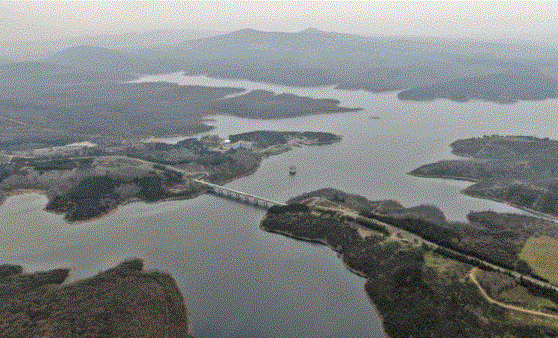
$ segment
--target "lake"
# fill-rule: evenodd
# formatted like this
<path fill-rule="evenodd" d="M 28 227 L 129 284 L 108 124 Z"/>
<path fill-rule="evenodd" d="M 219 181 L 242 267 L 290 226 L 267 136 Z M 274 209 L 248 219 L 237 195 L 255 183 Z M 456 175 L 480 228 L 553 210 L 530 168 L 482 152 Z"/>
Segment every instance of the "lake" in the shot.
<path fill-rule="evenodd" d="M 257 228 L 266 211 L 213 196 L 204 195 L 192 200 L 157 203 L 131 203 L 102 219 L 76 224 L 65 223 L 62 216 L 44 212 L 46 198 L 38 193 L 12 196 L 0 208 L 0 262 L 20 264 L 31 271 L 70 266 L 75 268 L 72 279 L 81 279 L 113 266 L 127 257 L 135 256 L 145 259 L 147 267 L 172 273 L 187 301 L 195 337 L 384 337 L 381 321 L 363 291 L 364 279 L 348 272 L 335 253 L 327 248 L 264 232 Z M 407 206 L 422 204 L 438 205 L 451 220 L 463 220 L 470 210 L 491 210 L 503 212 L 524 212 L 501 203 L 471 198 L 458 192 L 470 183 L 445 180 L 417 178 L 405 174 L 421 165 L 443 159 L 456 158 L 450 152 L 449 143 L 459 138 L 496 134 L 517 134 L 556 138 L 554 125 L 558 101 L 523 102 L 512 105 L 478 102 L 456 103 L 445 100 L 421 103 L 399 101 L 394 93 L 376 94 L 360 91 L 337 90 L 332 87 L 298 88 L 231 80 L 217 80 L 204 77 L 186 77 L 179 73 L 144 77 L 138 81 L 167 81 L 175 83 L 264 89 L 320 98 L 336 98 L 347 107 L 363 107 L 363 111 L 275 120 L 255 120 L 224 116 L 213 116 L 216 129 L 210 132 L 225 137 L 236 133 L 257 130 L 325 131 L 341 134 L 344 140 L 329 146 L 303 147 L 265 159 L 256 173 L 229 183 L 228 187 L 280 201 L 320 188 L 333 187 L 374 200 L 395 198 Z M 288 176 L 289 165 L 297 166 L 297 176 Z"/>

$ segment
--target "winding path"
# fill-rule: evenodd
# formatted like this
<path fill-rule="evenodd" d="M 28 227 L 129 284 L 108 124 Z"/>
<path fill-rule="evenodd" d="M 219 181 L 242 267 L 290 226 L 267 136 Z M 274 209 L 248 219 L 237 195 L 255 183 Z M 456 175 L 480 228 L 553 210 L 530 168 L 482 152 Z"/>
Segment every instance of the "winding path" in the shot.
<path fill-rule="evenodd" d="M 512 310 L 533 315 L 542 316 L 554 319 L 558 319 L 558 315 L 554 315 L 538 311 L 526 309 L 521 307 L 508 304 L 498 301 L 489 296 L 480 284 L 476 278 L 476 274 L 479 268 L 474 267 L 469 274 L 470 278 L 477 287 L 484 298 L 490 303 L 495 304 L 501 307 Z"/>
<path fill-rule="evenodd" d="M 374 219 L 361 216 L 356 211 L 339 208 L 325 207 L 313 204 L 313 208 L 320 210 L 327 210 L 341 213 L 343 216 L 357 220 L 361 219 L 374 223 L 383 227 L 391 233 L 400 233 L 425 244 L 434 249 L 441 248 L 455 256 L 451 259 L 457 259 L 454 257 L 462 257 L 465 263 L 470 264 L 474 261 L 478 264 L 482 264 L 482 266 L 491 270 L 507 274 L 518 280 L 521 279 L 532 284 L 551 290 L 558 293 L 558 286 L 552 284 L 522 273 L 488 262 L 477 257 L 473 257 L 449 248 L 444 247 L 423 238 L 418 235 L 384 222 Z"/>

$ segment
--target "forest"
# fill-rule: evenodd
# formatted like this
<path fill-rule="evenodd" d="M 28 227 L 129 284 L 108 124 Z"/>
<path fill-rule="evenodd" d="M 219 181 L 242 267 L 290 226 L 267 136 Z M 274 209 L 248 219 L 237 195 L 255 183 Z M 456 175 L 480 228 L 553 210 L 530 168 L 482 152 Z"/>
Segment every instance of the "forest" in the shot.
<path fill-rule="evenodd" d="M 454 337 L 481 337 L 498 335 L 510 337 L 551 337 L 557 335 L 558 331 L 541 325 L 529 325 L 511 320 L 506 310 L 485 301 L 473 284 L 464 282 L 466 275 L 473 266 L 437 256 L 426 247 L 392 239 L 379 232 L 362 236 L 357 229 L 358 225 L 341 217 L 325 213 L 319 214 L 303 205 L 293 202 L 283 207 L 272 207 L 260 224 L 262 229 L 302 240 L 321 243 L 340 253 L 340 257 L 350 270 L 366 278 L 365 290 L 383 318 L 384 328 L 389 337 L 441 337 L 450 335 Z M 350 195 L 337 190 L 336 194 L 342 199 L 346 197 L 352 203 L 360 200 Z M 295 199 L 306 199 L 321 196 L 320 190 Z M 440 265 L 431 264 L 433 255 L 449 268 L 443 270 Z M 325 189 L 323 194 L 331 196 L 332 189 Z M 379 205 L 379 201 L 372 201 L 368 207 Z"/>
<path fill-rule="evenodd" d="M 452 222 L 447 220 L 441 210 L 434 206 L 422 205 L 406 208 L 395 201 L 369 201 L 362 197 L 345 193 L 339 190 L 328 188 L 301 195 L 290 200 L 289 205 L 297 206 L 311 201 L 316 198 L 325 199 L 320 204 L 334 209 L 338 206 L 350 208 L 356 211 L 366 219 L 376 220 L 389 224 L 417 235 L 429 241 L 440 245 L 440 253 L 474 265 L 478 265 L 477 260 L 481 260 L 546 281 L 544 277 L 536 274 L 534 270 L 520 255 L 527 241 L 531 238 L 543 237 L 558 238 L 558 229 L 552 221 L 532 216 L 507 213 L 498 213 L 491 211 L 478 211 L 470 212 L 467 216 L 468 222 Z M 355 220 L 355 222 L 381 233 L 386 230 Z M 458 258 L 453 252 L 460 253 Z M 298 207 L 302 212 L 306 211 Z"/>
<path fill-rule="evenodd" d="M 339 101 L 278 94 L 262 91 L 249 93 L 225 99 L 227 95 L 241 93 L 243 89 L 235 88 L 192 86 L 181 86 L 169 83 L 130 83 L 116 84 L 104 83 L 99 84 L 59 88 L 55 90 L 25 97 L 0 99 L 0 148 L 9 149 L 23 149 L 30 146 L 38 147 L 91 139 L 122 140 L 120 139 L 153 136 L 186 135 L 208 131 L 213 128 L 202 121 L 203 116 L 226 114 L 249 118 L 271 118 L 292 117 L 313 114 L 342 112 L 355 110 L 339 106 Z"/>
<path fill-rule="evenodd" d="M 463 193 L 471 196 L 505 202 L 516 206 L 551 215 L 558 215 L 558 141 L 526 136 L 505 136 L 493 135 L 480 138 L 458 140 L 450 144 L 455 154 L 471 158 L 462 160 L 446 160 L 422 166 L 409 173 L 416 176 L 459 179 L 472 181 L 476 183 L 462 190 Z"/>

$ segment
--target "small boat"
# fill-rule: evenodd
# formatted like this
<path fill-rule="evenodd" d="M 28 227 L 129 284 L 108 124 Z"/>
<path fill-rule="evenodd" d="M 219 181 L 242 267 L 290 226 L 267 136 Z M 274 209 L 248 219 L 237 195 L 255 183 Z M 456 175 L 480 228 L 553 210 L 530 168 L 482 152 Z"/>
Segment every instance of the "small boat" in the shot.
<path fill-rule="evenodd" d="M 292 164 L 289 168 L 289 175 L 295 175 L 296 173 L 296 167 L 293 165 Z"/>

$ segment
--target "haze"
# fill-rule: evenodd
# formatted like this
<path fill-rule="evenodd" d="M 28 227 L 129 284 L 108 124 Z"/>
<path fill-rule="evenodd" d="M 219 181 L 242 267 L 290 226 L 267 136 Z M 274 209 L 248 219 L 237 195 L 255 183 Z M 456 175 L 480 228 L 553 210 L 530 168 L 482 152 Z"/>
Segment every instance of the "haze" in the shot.
<path fill-rule="evenodd" d="M 507 3 L 486 1 L 476 2 L 368 2 L 285 1 L 277 2 L 260 2 L 256 1 L 234 2 L 209 1 L 205 2 L 114 2 L 110 1 L 74 2 L 0 2 L 0 41 L 20 41 L 53 40 L 68 37 L 139 32 L 157 29 L 181 29 L 231 31 L 246 28 L 268 31 L 298 31 L 312 26 L 321 30 L 370 35 L 422 35 L 454 38 L 459 37 L 500 39 L 505 38 L 552 41 L 556 39 L 555 28 L 558 23 L 554 12 L 555 2 L 511 2 Z"/>

